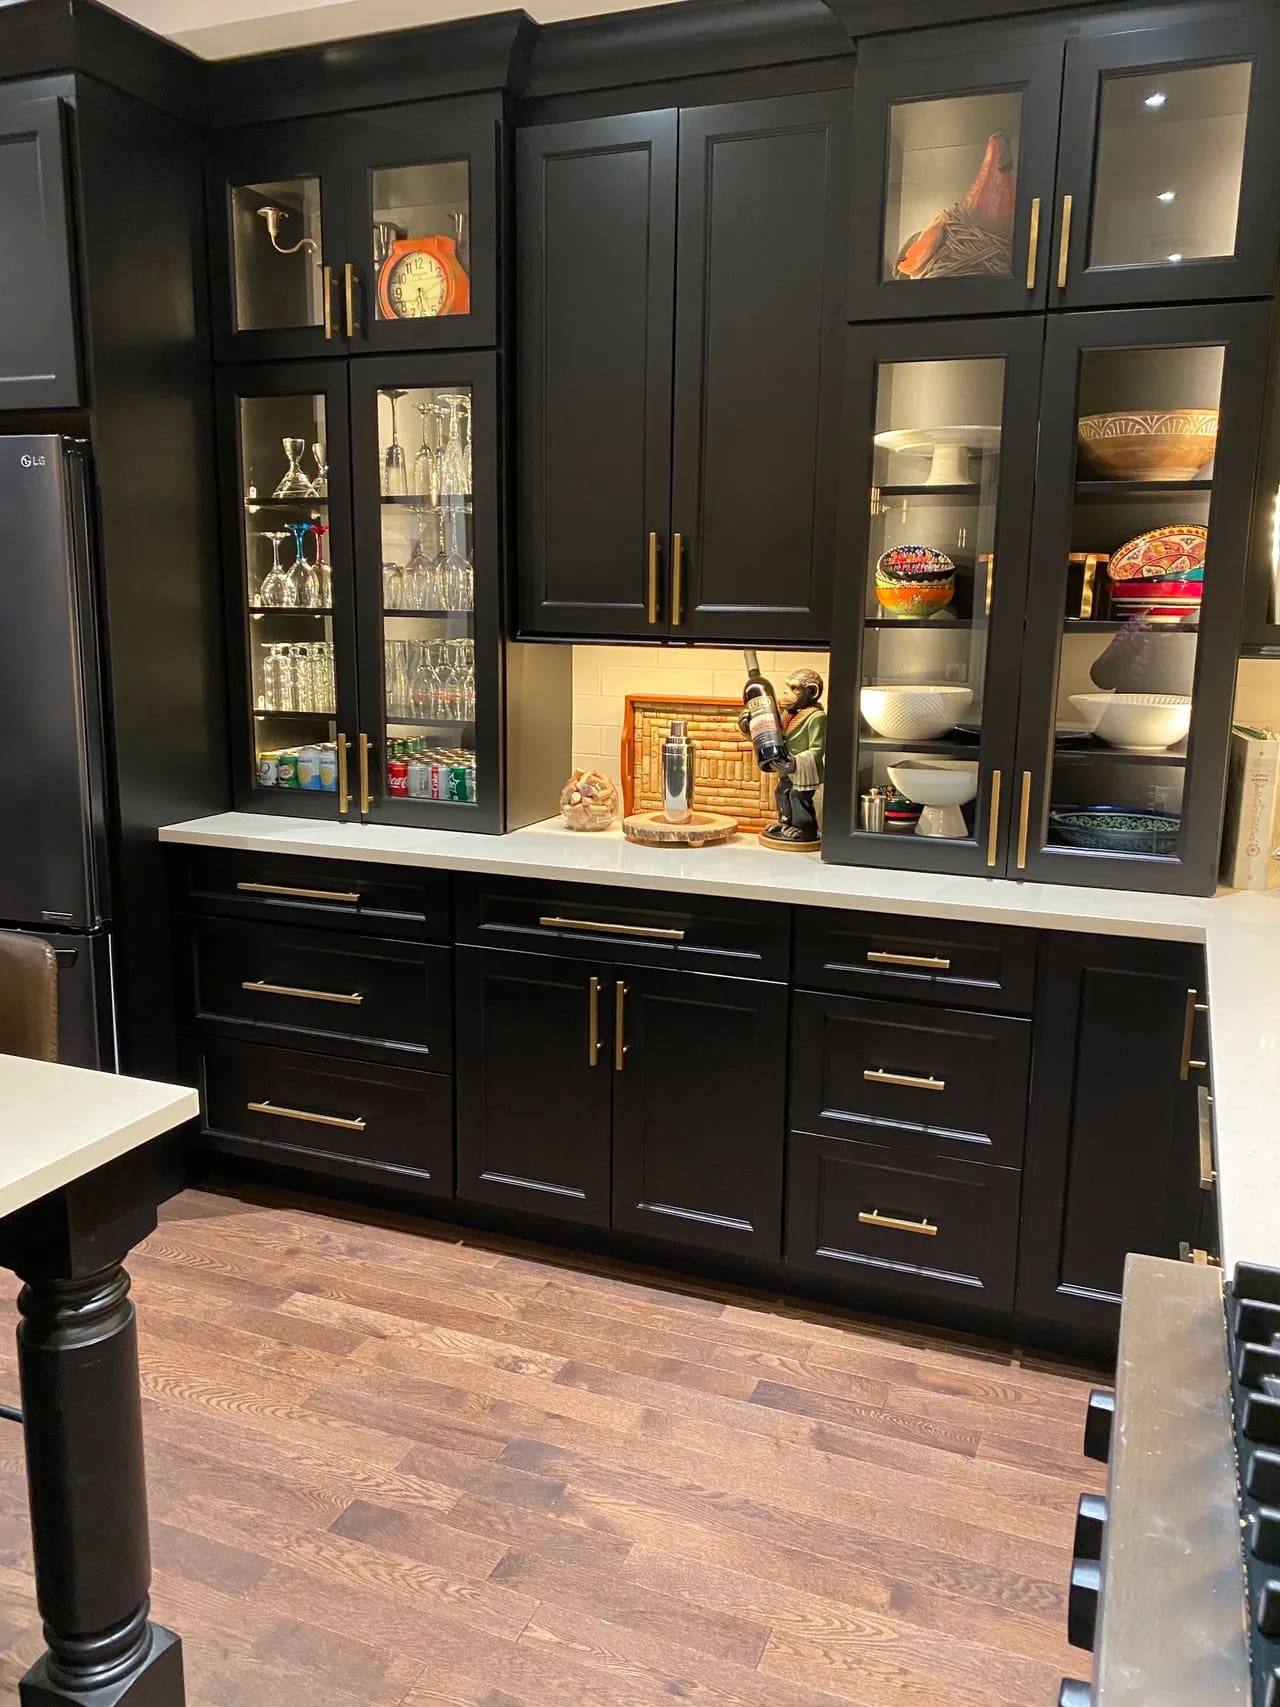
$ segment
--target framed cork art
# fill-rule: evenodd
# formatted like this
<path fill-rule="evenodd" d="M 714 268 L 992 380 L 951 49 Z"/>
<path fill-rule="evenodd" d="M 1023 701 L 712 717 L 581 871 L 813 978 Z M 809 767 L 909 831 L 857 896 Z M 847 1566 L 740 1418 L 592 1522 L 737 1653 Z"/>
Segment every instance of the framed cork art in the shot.
<path fill-rule="evenodd" d="M 643 695 L 627 695 L 621 753 L 621 772 L 626 815 L 663 808 L 661 747 L 673 719 L 685 718 L 695 749 L 695 806 L 736 818 L 742 832 L 757 831 L 774 821 L 774 779 L 757 770 L 751 742 L 739 732 L 737 721 L 741 701 L 715 698 L 665 698 Z"/>

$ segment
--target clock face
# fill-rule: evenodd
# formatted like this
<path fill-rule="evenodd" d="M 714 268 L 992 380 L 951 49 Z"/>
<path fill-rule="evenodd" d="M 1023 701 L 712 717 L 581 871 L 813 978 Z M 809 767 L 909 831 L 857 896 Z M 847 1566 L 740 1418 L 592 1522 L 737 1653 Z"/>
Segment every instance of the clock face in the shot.
<path fill-rule="evenodd" d="M 423 250 L 415 250 L 401 257 L 391 267 L 387 283 L 387 295 L 396 315 L 401 318 L 434 317 L 443 312 L 448 288 L 448 280 L 444 266 L 436 256 Z"/>

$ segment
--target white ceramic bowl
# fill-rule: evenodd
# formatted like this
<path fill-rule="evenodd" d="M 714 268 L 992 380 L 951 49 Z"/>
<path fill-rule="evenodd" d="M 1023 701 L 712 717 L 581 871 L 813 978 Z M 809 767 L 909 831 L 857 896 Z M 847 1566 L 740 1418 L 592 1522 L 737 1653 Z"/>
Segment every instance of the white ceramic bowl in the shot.
<path fill-rule="evenodd" d="M 1187 695 L 1123 693 L 1071 694 L 1071 703 L 1078 709 L 1089 731 L 1110 745 L 1127 751 L 1160 752 L 1186 738 L 1190 728 L 1192 701 Z"/>
<path fill-rule="evenodd" d="M 902 760 L 888 767 L 890 782 L 908 799 L 924 807 L 914 833 L 920 835 L 963 839 L 968 833 L 961 806 L 975 799 L 978 791 L 978 765 L 976 761 L 953 761 L 919 758 Z"/>
<path fill-rule="evenodd" d="M 967 687 L 931 684 L 867 687 L 861 689 L 860 708 L 863 716 L 874 731 L 884 737 L 906 741 L 933 739 L 949 731 L 973 702 L 973 690 Z"/>

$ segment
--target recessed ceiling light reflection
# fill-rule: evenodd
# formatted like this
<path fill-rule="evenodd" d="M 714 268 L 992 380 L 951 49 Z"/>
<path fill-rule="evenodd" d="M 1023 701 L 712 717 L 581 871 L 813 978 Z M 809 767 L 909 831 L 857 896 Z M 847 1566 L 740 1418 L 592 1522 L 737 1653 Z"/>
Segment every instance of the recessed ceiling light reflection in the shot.
<path fill-rule="evenodd" d="M 1167 260 L 1172 263 L 1179 263 L 1183 258 L 1182 252 L 1174 252 L 1167 255 Z"/>
<path fill-rule="evenodd" d="M 1176 197 L 1176 192 L 1170 188 L 1158 193 L 1156 199 L 1162 203 L 1167 204 L 1172 203 Z"/>
<path fill-rule="evenodd" d="M 1160 91 L 1156 91 L 1146 97 L 1144 103 L 1148 108 L 1157 109 L 1161 107 L 1165 104 L 1167 97 L 1165 93 Z"/>

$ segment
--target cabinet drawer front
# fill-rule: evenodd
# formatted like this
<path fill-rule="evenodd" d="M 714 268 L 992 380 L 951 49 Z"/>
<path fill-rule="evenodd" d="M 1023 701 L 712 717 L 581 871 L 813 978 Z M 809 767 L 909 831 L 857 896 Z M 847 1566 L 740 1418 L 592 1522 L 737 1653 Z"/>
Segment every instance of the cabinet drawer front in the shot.
<path fill-rule="evenodd" d="M 217 919 L 201 919 L 193 922 L 193 970 L 197 1024 L 219 1024 L 247 1041 L 274 1039 L 303 1047 L 371 1055 L 447 1072 L 451 1069 L 451 958 L 449 950 L 392 940 L 348 936 Z"/>
<path fill-rule="evenodd" d="M 460 877 L 457 884 L 458 942 L 487 947 L 532 950 L 553 955 L 783 980 L 787 978 L 790 940 L 790 908 L 770 904 L 664 894 L 625 888 L 552 884 Z"/>
<path fill-rule="evenodd" d="M 796 982 L 807 986 L 873 996 L 896 996 L 943 1002 L 948 1005 L 1028 1014 L 1032 1011 L 1037 933 L 1016 927 L 799 908 L 796 929 Z"/>
<path fill-rule="evenodd" d="M 903 1164 L 899 1153 L 873 1145 L 792 1133 L 789 1148 L 787 1261 L 803 1269 L 830 1274 L 844 1266 L 852 1282 L 889 1291 L 957 1298 L 965 1294 L 982 1307 L 1005 1310 L 1012 1306 L 1017 1248 L 1020 1176 L 1016 1171 L 936 1158 Z"/>
<path fill-rule="evenodd" d="M 453 1134 L 452 1081 L 445 1076 L 352 1062 L 336 1067 L 317 1055 L 257 1045 L 204 1039 L 198 1049 L 203 1131 L 215 1146 L 242 1154 L 268 1153 L 294 1165 L 449 1196 L 453 1193 Z"/>
<path fill-rule="evenodd" d="M 450 940 L 450 877 L 447 873 L 390 865 L 368 865 L 347 861 L 178 846 L 171 851 L 175 895 L 189 910 L 288 923 L 322 925 L 327 930 L 356 930 L 379 935 L 406 936 L 441 942 Z"/>
<path fill-rule="evenodd" d="M 801 1130 L 1012 1167 L 1020 1166 L 1025 1135 L 1031 1039 L 1030 1020 L 799 991 L 793 1004 L 791 1127 Z"/>

